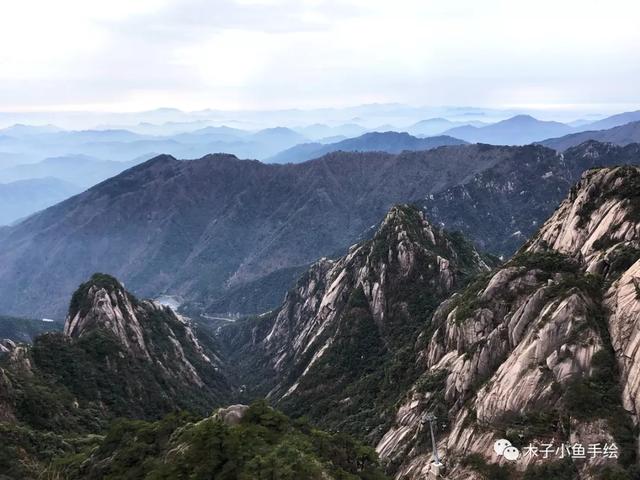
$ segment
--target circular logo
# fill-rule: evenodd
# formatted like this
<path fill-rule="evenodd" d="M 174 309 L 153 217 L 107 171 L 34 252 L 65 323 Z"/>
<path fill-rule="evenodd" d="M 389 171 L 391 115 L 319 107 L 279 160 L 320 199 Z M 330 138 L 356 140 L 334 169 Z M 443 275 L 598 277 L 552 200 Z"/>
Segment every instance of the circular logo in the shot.
<path fill-rule="evenodd" d="M 505 439 L 498 439 L 494 444 L 494 449 L 495 453 L 499 456 L 502 456 L 505 449 L 512 446 L 511 442 Z"/>
<path fill-rule="evenodd" d="M 503 450 L 503 454 L 504 458 L 510 461 L 515 461 L 519 458 L 520 454 L 519 450 L 515 447 L 511 446 L 508 447 Z"/>

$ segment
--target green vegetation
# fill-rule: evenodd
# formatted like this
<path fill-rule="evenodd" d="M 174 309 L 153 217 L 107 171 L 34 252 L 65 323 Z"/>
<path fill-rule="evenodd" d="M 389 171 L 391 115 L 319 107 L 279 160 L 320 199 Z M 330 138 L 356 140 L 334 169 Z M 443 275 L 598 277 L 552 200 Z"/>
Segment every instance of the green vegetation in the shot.
<path fill-rule="evenodd" d="M 640 259 L 640 249 L 630 245 L 624 245 L 615 249 L 609 256 L 609 270 L 608 275 L 615 278 L 623 273 L 637 261 Z"/>
<path fill-rule="evenodd" d="M 541 479 L 550 480 L 576 480 L 579 478 L 576 466 L 570 461 L 561 461 L 553 463 L 547 463 L 540 465 L 532 465 L 527 469 L 522 480 L 537 480 Z"/>
<path fill-rule="evenodd" d="M 460 323 L 471 317 L 477 309 L 484 307 L 486 305 L 479 297 L 480 293 L 486 288 L 491 278 L 491 274 L 487 273 L 480 275 L 467 286 L 459 295 L 455 297 L 450 309 L 452 310 L 457 307 L 455 314 L 455 322 Z"/>
<path fill-rule="evenodd" d="M 48 464 L 55 458 L 73 451 L 74 446 L 72 442 L 55 433 L 36 431 L 27 427 L 13 424 L 0 422 L 0 478 L 10 480 L 38 478 L 44 469 L 42 465 Z"/>
<path fill-rule="evenodd" d="M 335 429 L 362 436 L 380 423 L 380 414 L 385 413 L 386 407 L 393 403 L 400 392 L 389 385 L 398 381 L 398 376 L 405 376 L 407 372 L 405 367 L 409 358 L 403 360 L 401 352 L 391 353 L 382 341 L 378 328 L 372 316 L 362 288 L 358 288 L 352 293 L 337 332 L 333 333 L 334 342 L 313 366 L 313 374 L 302 377 L 295 395 L 285 398 L 281 404 L 282 408 L 294 416 L 308 415 L 312 419 L 320 421 L 324 428 Z M 293 372 L 292 377 L 297 379 L 301 372 Z"/>
<path fill-rule="evenodd" d="M 344 435 L 332 435 L 314 429 L 303 423 L 292 421 L 263 402 L 256 402 L 249 409 L 238 425 L 227 425 L 214 416 L 198 421 L 185 414 L 174 414 L 154 423 L 124 420 L 114 423 L 104 438 L 82 452 L 57 461 L 56 466 L 68 480 L 80 479 L 129 480 L 146 479 L 187 480 L 297 480 L 301 479 L 372 480 L 386 480 L 378 465 L 375 452 Z"/>
<path fill-rule="evenodd" d="M 512 480 L 514 472 L 512 468 L 507 465 L 503 466 L 495 464 L 489 464 L 482 455 L 476 454 L 471 454 L 462 459 L 461 464 L 463 466 L 471 469 L 477 472 L 486 480 Z"/>
<path fill-rule="evenodd" d="M 550 409 L 546 411 L 512 412 L 505 415 L 495 422 L 498 425 L 507 426 L 501 430 L 501 438 L 506 438 L 514 445 L 519 448 L 523 448 L 536 438 L 556 436 L 561 438 L 567 426 L 566 423 L 568 416 L 563 420 L 561 413 L 556 410 Z"/>
<path fill-rule="evenodd" d="M 95 287 L 99 289 L 103 288 L 110 293 L 122 289 L 120 282 L 114 277 L 110 275 L 101 273 L 94 273 L 90 279 L 86 282 L 81 284 L 76 290 L 72 296 L 70 303 L 69 310 L 70 314 L 74 315 L 79 312 L 81 315 L 85 315 L 89 310 L 91 306 L 89 302 L 91 297 L 88 293 L 91 287 Z M 126 292 L 130 299 L 135 303 L 135 297 Z"/>
<path fill-rule="evenodd" d="M 49 334 L 36 338 L 31 353 L 36 371 L 32 380 L 26 379 L 27 384 L 37 381 L 41 387 L 36 395 L 28 395 L 29 390 L 25 390 L 26 398 L 31 400 L 46 396 L 68 396 L 77 399 L 81 408 L 92 411 L 98 409 L 104 411 L 100 417 L 112 418 L 118 416 L 148 419 L 156 419 L 178 408 L 205 414 L 210 408 L 212 400 L 205 390 L 187 385 L 178 378 L 170 376 L 159 366 L 125 352 L 119 340 L 109 332 L 97 329 L 89 332 L 77 339 L 70 339 L 60 334 Z M 21 418 L 31 424 L 30 416 L 25 408 L 19 408 Z M 36 408 L 34 419 L 43 416 Z"/>
<path fill-rule="evenodd" d="M 636 459 L 635 448 L 637 432 L 620 401 L 621 395 L 617 362 L 612 351 L 608 349 L 603 349 L 595 353 L 592 360 L 592 373 L 590 377 L 576 379 L 568 385 L 565 394 L 565 403 L 567 411 L 575 418 L 585 421 L 601 418 L 606 419 L 620 449 L 620 463 L 625 466 L 632 465 Z"/>
<path fill-rule="evenodd" d="M 529 270 L 537 269 L 547 273 L 561 273 L 565 272 L 572 273 L 577 273 L 579 269 L 579 265 L 576 261 L 561 253 L 554 250 L 546 250 L 537 252 L 521 251 L 508 262 L 507 266 L 519 266 L 527 268 Z"/>

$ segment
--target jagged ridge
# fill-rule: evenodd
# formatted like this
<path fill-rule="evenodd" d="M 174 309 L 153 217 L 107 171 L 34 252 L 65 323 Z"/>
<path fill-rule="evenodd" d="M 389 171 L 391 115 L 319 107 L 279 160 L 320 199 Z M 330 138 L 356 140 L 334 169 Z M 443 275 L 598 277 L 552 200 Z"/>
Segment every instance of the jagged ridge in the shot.
<path fill-rule="evenodd" d="M 442 304 L 432 317 L 433 332 L 423 334 L 417 361 L 425 373 L 412 388 L 397 413 L 396 420 L 377 447 L 379 454 L 398 465 L 397 478 L 418 479 L 431 470 L 430 453 L 424 442 L 421 420 L 425 412 L 436 410 L 447 425 L 439 443 L 451 471 L 448 478 L 484 478 L 463 460 L 473 454 L 487 462 L 499 462 L 491 447 L 497 438 L 509 435 L 518 443 L 539 440 L 561 442 L 617 442 L 621 450 L 621 467 L 630 466 L 636 460 L 633 421 L 637 423 L 640 394 L 637 349 L 640 288 L 636 288 L 640 271 L 640 234 L 638 200 L 640 168 L 635 167 L 589 170 L 541 230 L 506 266 L 480 280 Z M 574 474 L 592 475 L 608 461 L 602 459 L 592 462 L 577 462 L 566 467 Z M 519 478 L 526 468 L 534 479 L 539 465 L 531 458 L 519 461 L 506 478 Z"/>
<path fill-rule="evenodd" d="M 266 316 L 227 329 L 222 333 L 232 351 L 230 363 L 240 365 L 239 374 L 252 388 L 248 394 L 265 394 L 293 415 L 308 415 L 325 425 L 360 434 L 380 435 L 380 428 L 403 385 L 411 383 L 414 373 L 411 368 L 411 347 L 421 326 L 440 301 L 478 272 L 488 270 L 486 263 L 470 244 L 457 235 L 448 233 L 428 223 L 421 212 L 413 206 L 404 205 L 392 208 L 372 240 L 352 246 L 347 255 L 337 260 L 322 259 L 311 268 L 288 294 L 282 307 Z"/>

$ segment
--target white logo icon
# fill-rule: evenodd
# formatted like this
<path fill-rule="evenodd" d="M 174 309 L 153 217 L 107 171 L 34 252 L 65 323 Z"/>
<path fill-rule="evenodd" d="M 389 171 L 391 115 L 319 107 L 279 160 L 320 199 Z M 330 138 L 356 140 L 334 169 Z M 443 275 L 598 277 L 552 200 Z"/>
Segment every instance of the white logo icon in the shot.
<path fill-rule="evenodd" d="M 498 439 L 494 444 L 494 449 L 495 453 L 499 456 L 504 456 L 504 458 L 510 461 L 516 461 L 520 457 L 520 453 L 517 448 L 512 446 L 511 442 L 505 439 Z"/>

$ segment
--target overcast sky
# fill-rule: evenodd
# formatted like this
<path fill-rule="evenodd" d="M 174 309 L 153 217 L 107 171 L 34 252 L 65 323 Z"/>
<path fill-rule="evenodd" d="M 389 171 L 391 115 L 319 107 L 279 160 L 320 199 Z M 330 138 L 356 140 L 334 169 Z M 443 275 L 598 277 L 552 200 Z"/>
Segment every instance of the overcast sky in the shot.
<path fill-rule="evenodd" d="M 17 0 L 4 2 L 0 18 L 0 110 L 76 109 L 135 110 L 167 106 L 188 109 L 238 109 L 301 108 L 352 105 L 373 102 L 399 102 L 417 105 L 544 106 L 555 109 L 564 105 L 637 105 L 640 101 L 640 3 L 636 0 L 164 0 Z"/>

